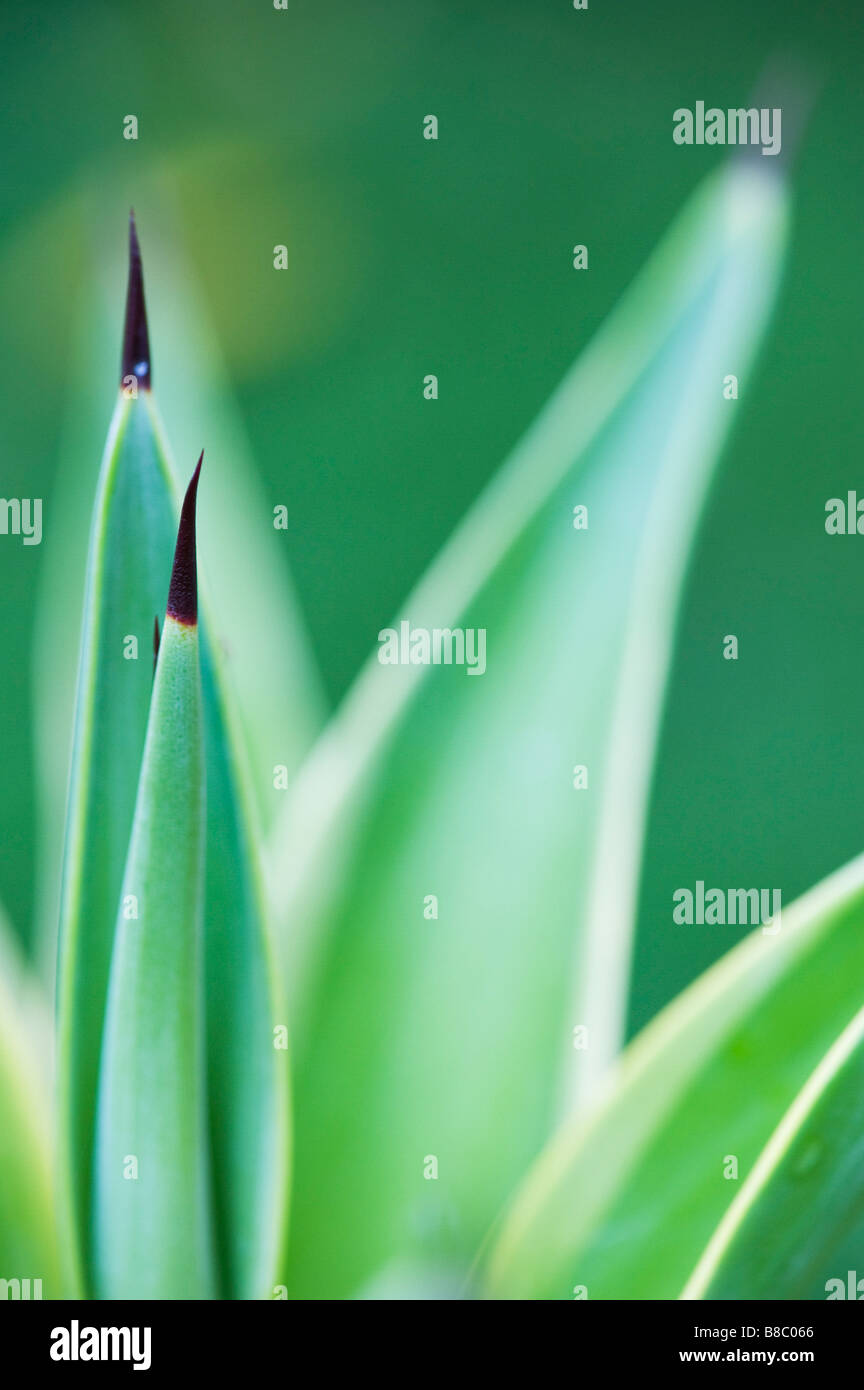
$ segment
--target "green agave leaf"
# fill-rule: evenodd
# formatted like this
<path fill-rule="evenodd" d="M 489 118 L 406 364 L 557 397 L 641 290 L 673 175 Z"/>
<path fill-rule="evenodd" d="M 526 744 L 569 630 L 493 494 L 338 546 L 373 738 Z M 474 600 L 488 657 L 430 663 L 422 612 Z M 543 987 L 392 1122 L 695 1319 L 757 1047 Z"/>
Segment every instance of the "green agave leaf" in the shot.
<path fill-rule="evenodd" d="M 9 1280 L 4 1297 L 59 1298 L 69 1294 L 61 1282 L 51 1167 L 50 1080 L 48 1064 L 52 1046 L 51 1014 L 19 956 L 6 916 L 0 909 L 0 1281 Z"/>
<path fill-rule="evenodd" d="M 290 1172 L 289 1055 L 285 1041 L 286 1022 L 277 986 L 256 847 L 250 838 L 248 796 L 240 768 L 230 757 L 239 740 L 228 736 L 230 704 L 205 632 L 201 651 L 206 740 L 207 792 L 207 870 L 205 924 L 207 1019 L 207 1066 L 214 1167 L 213 1177 L 223 1296 L 237 1298 L 271 1298 L 285 1234 Z"/>
<path fill-rule="evenodd" d="M 850 1256 L 859 1267 L 864 1246 L 864 1188 L 860 1179 L 864 1152 L 864 1008 L 850 1022 L 813 1072 L 774 1132 L 711 1239 L 681 1297 L 685 1299 L 811 1300 L 834 1296 L 858 1298 L 858 1274 L 854 1265 L 849 1279 Z"/>
<path fill-rule="evenodd" d="M 467 627 L 488 630 L 488 670 L 476 679 L 453 667 L 371 666 L 302 775 L 272 845 L 276 899 L 282 915 L 287 974 L 301 979 L 295 1098 L 298 1136 L 291 1278 L 299 1296 L 339 1296 L 363 1288 L 393 1261 L 424 1259 L 463 1272 L 496 1210 L 551 1133 L 557 1113 L 594 1087 L 620 1043 L 645 801 L 685 559 L 711 468 L 734 410 L 721 391 L 726 371 L 745 373 L 773 293 L 785 224 L 784 192 L 776 180 L 737 163 L 707 183 L 399 616 L 416 628 Z M 590 790 L 574 791 L 573 766 L 587 765 Z M 588 507 L 589 530 L 573 530 L 574 505 Z M 571 1030 L 587 1026 L 590 1048 L 576 1053 Z M 423 915 L 429 894 L 437 898 L 438 918 Z M 423 1180 L 434 1158 L 438 1180 Z"/>
<path fill-rule="evenodd" d="M 152 701 L 112 957 L 99 1095 L 94 1213 L 96 1288 L 102 1298 L 207 1298 L 216 1291 L 208 1167 L 202 932 L 204 849 L 204 758 L 195 581 L 195 506 L 200 460 L 184 505 L 165 623 L 156 668 Z"/>
<path fill-rule="evenodd" d="M 237 1298 L 270 1297 L 285 1233 L 290 1173 L 289 1055 L 284 1039 L 286 1025 L 271 948 L 266 898 L 253 828 L 272 814 L 272 767 L 277 761 L 293 771 L 321 721 L 323 702 L 287 570 L 237 421 L 213 340 L 189 286 L 189 277 L 165 265 L 169 361 L 166 376 L 171 416 L 187 427 L 194 405 L 218 446 L 208 450 L 208 486 L 201 500 L 200 555 L 204 584 L 201 653 L 207 760 L 207 854 L 205 932 L 207 1007 L 207 1058 L 214 1188 L 223 1296 Z M 156 425 L 157 444 L 175 479 L 179 476 L 160 421 Z M 171 352 L 182 362 L 189 389 L 179 390 L 180 370 L 170 370 Z M 172 345 L 185 340 L 182 354 Z"/>
<path fill-rule="evenodd" d="M 88 1256 L 95 1106 L 109 964 L 148 715 L 151 686 L 149 647 L 154 615 L 162 610 L 176 531 L 176 498 L 161 425 L 151 392 L 142 389 L 134 400 L 120 397 L 99 484 L 91 544 L 66 857 L 58 983 L 60 1023 L 60 1100 L 74 1229 L 80 1233 L 79 1261 Z M 257 1297 L 271 1290 L 277 1247 L 282 1238 L 287 1180 L 287 1052 L 273 1048 L 273 1021 L 283 1013 L 274 1001 L 274 984 L 242 760 L 221 643 L 210 637 L 206 600 L 200 634 L 208 792 L 205 923 L 208 1077 L 221 1289 L 233 1297 Z M 139 661 L 126 663 L 118 634 L 139 634 Z M 46 624 L 44 653 L 50 649 L 51 624 Z M 134 677 L 135 702 L 127 694 Z"/>
<path fill-rule="evenodd" d="M 58 1085 L 63 1162 L 70 1223 L 78 1233 L 76 1261 L 83 1259 L 88 1231 L 96 1088 L 114 926 L 130 832 L 152 687 L 151 633 L 155 614 L 162 610 L 175 533 L 174 505 L 161 458 L 155 448 L 147 392 L 133 399 L 120 396 L 115 410 L 101 472 L 92 527 L 61 903 L 58 973 Z M 129 637 L 138 642 L 138 659 L 124 659 Z"/>
<path fill-rule="evenodd" d="M 775 1125 L 859 1006 L 864 954 L 864 860 L 861 856 L 783 912 L 778 935 L 756 931 L 707 972 L 654 1020 L 624 1053 L 616 1083 L 593 1116 L 564 1125 L 528 1175 L 502 1217 L 485 1256 L 479 1286 L 491 1298 L 569 1299 L 575 1286 L 586 1286 L 589 1298 L 676 1298 L 731 1199 L 733 1184 L 723 1175 L 728 1155 L 736 1156 L 742 1177 L 750 1172 Z M 741 1285 L 740 1297 L 757 1296 Z"/>
<path fill-rule="evenodd" d="M 228 666 L 238 710 L 236 738 L 248 750 L 256 775 L 250 779 L 256 816 L 268 823 L 280 796 L 272 788 L 272 768 L 277 763 L 294 772 L 324 720 L 325 700 L 291 581 L 285 550 L 286 533 L 272 529 L 274 498 L 265 498 L 214 334 L 195 288 L 195 268 L 176 253 L 182 229 L 158 186 L 147 186 L 154 217 L 177 233 L 162 238 L 167 249 L 153 252 L 155 301 L 160 329 L 159 398 L 169 421 L 176 454 L 186 460 L 200 448 L 202 424 L 206 424 L 210 485 L 202 502 L 202 571 L 213 579 L 209 620 L 221 667 Z M 90 386 L 110 369 L 105 346 L 113 340 L 116 311 L 116 255 L 113 237 L 101 213 L 95 222 L 93 211 L 111 202 L 111 191 L 86 185 L 71 194 L 75 211 L 65 210 L 64 228 L 75 224 L 91 270 L 81 308 L 76 350 L 70 353 L 69 377 L 73 382 L 60 445 L 60 464 L 52 492 L 54 513 L 63 517 L 42 557 L 34 634 L 33 687 L 39 821 L 36 938 L 42 970 L 50 980 L 56 960 L 60 866 L 81 628 L 81 596 L 87 568 L 87 532 L 96 480 L 96 463 L 91 461 L 93 437 L 104 426 L 95 410 Z M 183 481 L 163 440 L 159 442 L 176 490 Z M 44 247 L 44 234 L 33 242 Z M 223 564 L 228 552 L 235 563 Z"/>
<path fill-rule="evenodd" d="M 31 659 L 31 673 L 37 817 L 36 842 L 37 864 L 34 886 L 33 954 L 44 980 L 55 984 L 65 824 L 82 629 L 82 597 L 86 583 L 88 544 L 101 461 L 91 444 L 105 432 L 104 403 L 81 379 L 71 393 L 75 406 L 64 413 L 57 471 L 52 487 L 52 501 L 64 524 L 52 532 L 50 545 L 45 546 L 37 584 Z M 79 363 L 95 361 L 94 337 L 101 329 L 84 314 L 78 342 L 70 346 L 70 373 Z"/>
<path fill-rule="evenodd" d="M 160 254 L 157 246 L 154 258 L 154 301 L 161 327 L 159 403 L 173 448 L 165 451 L 178 488 L 183 479 L 172 459 L 194 457 L 203 423 L 206 433 L 209 485 L 201 499 L 200 568 L 207 582 L 209 628 L 221 665 L 230 675 L 237 739 L 248 754 L 250 804 L 260 824 L 268 828 L 282 795 L 273 788 L 273 767 L 282 765 L 293 777 L 324 723 L 327 711 L 322 683 L 293 584 L 288 559 L 290 532 L 274 528 L 274 507 L 289 499 L 266 493 L 250 453 L 250 445 L 212 327 L 196 284 L 196 267 L 174 254 Z"/>

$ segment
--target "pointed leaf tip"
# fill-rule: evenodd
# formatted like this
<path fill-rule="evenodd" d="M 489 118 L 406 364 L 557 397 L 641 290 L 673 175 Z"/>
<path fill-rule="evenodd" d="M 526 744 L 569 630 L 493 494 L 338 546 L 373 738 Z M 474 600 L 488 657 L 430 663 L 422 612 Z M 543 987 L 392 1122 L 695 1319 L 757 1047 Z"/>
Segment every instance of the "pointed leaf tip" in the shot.
<path fill-rule="evenodd" d="M 129 376 L 134 376 L 139 386 L 149 390 L 151 385 L 151 373 L 150 350 L 143 282 L 143 274 L 141 254 L 134 214 L 134 210 L 130 209 L 129 232 L 129 267 L 121 371 L 121 386 Z"/>
<path fill-rule="evenodd" d="M 185 626 L 194 626 L 197 622 L 197 578 L 195 514 L 198 483 L 203 457 L 203 449 L 187 489 L 182 508 L 167 606 L 167 615 Z"/>

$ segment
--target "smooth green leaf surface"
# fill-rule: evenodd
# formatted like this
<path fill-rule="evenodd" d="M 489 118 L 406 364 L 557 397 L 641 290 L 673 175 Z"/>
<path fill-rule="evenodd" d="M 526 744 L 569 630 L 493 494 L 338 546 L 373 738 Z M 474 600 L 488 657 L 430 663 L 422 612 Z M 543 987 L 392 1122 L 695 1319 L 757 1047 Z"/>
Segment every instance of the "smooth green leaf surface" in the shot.
<path fill-rule="evenodd" d="M 256 848 L 250 839 L 245 786 L 230 753 L 238 744 L 228 737 L 227 701 L 205 632 L 202 638 L 202 671 L 207 767 L 207 860 L 205 914 L 207 1069 L 214 1165 L 213 1178 L 223 1296 L 235 1298 L 271 1297 L 284 1235 L 289 1177 L 288 1052 L 283 1039 L 287 1027 L 271 958 Z"/>
<path fill-rule="evenodd" d="M 95 1099 L 111 947 L 143 746 L 151 687 L 153 617 L 164 608 L 176 529 L 176 498 L 152 396 L 119 402 L 97 500 L 91 555 L 68 836 L 60 963 L 60 1095 L 76 1228 L 83 1233 L 79 1258 L 87 1262 Z M 240 755 L 241 742 L 229 713 L 222 647 L 208 635 L 209 606 L 203 603 L 201 643 L 210 802 L 207 822 L 206 951 L 210 1104 L 218 1246 L 223 1287 L 239 1298 L 258 1296 L 272 1287 L 277 1249 L 282 1239 L 287 1178 L 287 1053 L 273 1048 L 274 985 Z M 138 661 L 124 660 L 122 637 L 138 634 Z"/>
<path fill-rule="evenodd" d="M 725 1156 L 736 1155 L 742 1181 L 755 1163 L 774 1126 L 860 1005 L 860 981 L 864 967 L 864 858 L 858 858 L 785 911 L 776 937 L 758 929 L 662 1012 L 624 1054 L 615 1085 L 593 1117 L 564 1126 L 521 1186 L 489 1244 L 479 1285 L 492 1298 L 572 1299 L 574 1285 L 586 1285 L 590 1298 L 676 1298 L 735 1193 L 735 1185 L 724 1177 Z"/>
<path fill-rule="evenodd" d="M 120 395 L 110 429 L 93 514 L 80 665 L 73 762 L 69 794 L 58 964 L 58 1081 L 64 1177 L 68 1183 L 73 1227 L 79 1234 L 78 1260 L 85 1258 L 92 1176 L 91 1164 L 96 1091 L 109 966 L 118 900 L 128 846 L 152 688 L 152 635 L 154 616 L 163 611 L 176 531 L 175 512 L 164 463 L 155 443 L 147 392 L 133 399 Z M 130 637 L 138 642 L 138 659 L 125 659 Z"/>
<path fill-rule="evenodd" d="M 864 1008 L 852 1020 L 816 1068 L 781 1121 L 717 1229 L 681 1297 L 685 1299 L 765 1299 L 796 1300 L 821 1299 L 842 1287 L 842 1297 L 858 1298 L 858 1277 L 864 1233 L 864 1187 L 860 1178 L 864 1159 Z M 852 1271 L 852 1292 L 847 1283 L 850 1267 Z"/>
<path fill-rule="evenodd" d="M 470 676 L 463 667 L 371 666 L 302 776 L 273 844 L 275 890 L 283 921 L 287 974 L 300 980 L 296 1105 L 298 1137 L 291 1279 L 297 1295 L 335 1297 L 360 1291 L 395 1261 L 427 1259 L 450 1271 L 464 1269 L 502 1201 L 551 1133 L 557 1113 L 594 1088 L 620 1042 L 645 800 L 684 564 L 712 464 L 736 406 L 723 398 L 723 377 L 733 367 L 744 378 L 773 294 L 786 219 L 782 186 L 749 166 L 734 164 L 704 187 L 399 616 L 419 628 L 484 628 L 488 633 L 486 674 Z M 591 1047 L 574 1052 L 571 1030 L 586 1024 Z M 590 786 L 574 791 L 574 766 L 587 766 Z M 572 527 L 577 503 L 588 507 L 589 529 Z M 423 914 L 428 894 L 439 900 L 437 920 Z M 438 1164 L 437 1181 L 423 1179 L 430 1158 Z"/>
<path fill-rule="evenodd" d="M 167 617 L 162 638 L 112 958 L 98 1106 L 94 1234 L 96 1288 L 101 1298 L 206 1298 L 216 1291 L 208 1169 L 202 928 L 204 851 L 204 754 L 197 627 L 184 626 Z"/>

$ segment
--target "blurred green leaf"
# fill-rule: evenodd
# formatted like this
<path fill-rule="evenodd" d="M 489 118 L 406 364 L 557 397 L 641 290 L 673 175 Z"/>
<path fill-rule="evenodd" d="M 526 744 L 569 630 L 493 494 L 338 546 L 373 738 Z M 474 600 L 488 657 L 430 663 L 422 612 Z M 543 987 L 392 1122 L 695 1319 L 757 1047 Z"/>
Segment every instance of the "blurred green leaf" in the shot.
<path fill-rule="evenodd" d="M 651 1023 L 624 1054 L 615 1085 L 594 1116 L 565 1125 L 535 1165 L 504 1214 L 487 1256 L 481 1286 L 491 1298 L 572 1299 L 574 1285 L 586 1285 L 591 1298 L 676 1298 L 734 1193 L 724 1173 L 726 1155 L 735 1155 L 742 1175 L 751 1170 L 776 1123 L 860 1004 L 860 981 L 864 964 L 864 856 L 845 867 L 784 912 L 777 936 L 757 930 L 713 967 Z M 739 1297 L 791 1296 L 753 1293 L 741 1285 Z"/>
<path fill-rule="evenodd" d="M 61 1283 L 51 1164 L 50 1081 L 49 1064 L 52 1048 L 52 1016 L 20 958 L 4 913 L 0 909 L 0 1280 L 30 1280 L 30 1298 L 39 1297 L 31 1281 L 41 1280 L 41 1296 L 47 1300 L 69 1295 L 70 1289 Z"/>
<path fill-rule="evenodd" d="M 864 1155 L 864 1008 L 858 1012 L 820 1062 L 795 1099 L 747 1177 L 709 1243 L 681 1297 L 685 1299 L 811 1300 L 827 1298 L 833 1280 L 843 1288 L 842 1297 L 858 1298 L 858 1272 L 853 1273 L 854 1291 L 846 1289 L 851 1255 L 860 1267 L 864 1228 L 864 1191 L 860 1177 Z"/>
<path fill-rule="evenodd" d="M 95 1283 L 99 1298 L 207 1298 L 217 1290 L 210 1202 L 205 1058 L 202 920 L 204 853 L 204 756 L 197 626 L 185 626 L 168 616 L 163 631 L 112 958 L 99 1090 L 93 1219 Z"/>
<path fill-rule="evenodd" d="M 281 914 L 286 973 L 298 990 L 296 1198 L 291 1257 L 292 1287 L 299 1296 L 339 1296 L 361 1288 L 394 1260 L 423 1258 L 464 1267 L 501 1203 L 553 1129 L 556 1113 L 591 1093 L 620 1043 L 646 797 L 685 561 L 713 462 L 737 407 L 723 396 L 724 374 L 734 369 L 743 381 L 774 292 L 786 225 L 782 184 L 748 164 L 734 163 L 702 187 L 641 276 L 399 615 L 416 627 L 476 627 L 488 629 L 488 669 L 481 680 L 451 667 L 381 667 L 373 660 L 300 777 L 272 842 L 274 893 Z M 571 1039 L 575 1025 L 587 1026 L 590 1045 L 577 1053 Z M 589 789 L 574 791 L 574 766 L 588 766 Z M 439 900 L 439 918 L 427 921 L 423 904 L 431 893 Z M 573 509 L 588 508 L 589 530 L 574 530 Z M 430 1157 L 438 1162 L 437 1181 L 423 1181 Z"/>

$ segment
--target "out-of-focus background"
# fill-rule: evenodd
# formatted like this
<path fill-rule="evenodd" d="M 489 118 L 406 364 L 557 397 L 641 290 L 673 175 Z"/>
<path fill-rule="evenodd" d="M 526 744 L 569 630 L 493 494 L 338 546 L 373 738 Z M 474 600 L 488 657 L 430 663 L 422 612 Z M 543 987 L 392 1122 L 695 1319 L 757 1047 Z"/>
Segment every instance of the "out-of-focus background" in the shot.
<path fill-rule="evenodd" d="M 0 373 L 0 494 L 44 499 L 44 540 L 38 548 L 1 536 L 0 893 L 25 943 L 34 937 L 36 799 L 31 681 L 33 627 L 40 590 L 70 529 L 86 545 L 86 518 L 58 482 L 69 439 L 91 439 L 94 476 L 116 390 L 129 206 L 135 204 L 144 250 L 156 383 L 178 455 L 192 459 L 207 435 L 170 415 L 185 365 L 165 332 L 175 313 L 171 274 L 201 309 L 198 327 L 218 353 L 262 482 L 264 503 L 289 507 L 284 544 L 330 703 L 335 705 L 410 587 L 617 300 L 701 175 L 724 158 L 723 149 L 674 146 L 672 110 L 700 99 L 721 107 L 746 105 L 767 63 L 784 50 L 809 64 L 820 91 L 792 169 L 793 225 L 790 263 L 765 352 L 737 407 L 738 419 L 697 545 L 674 668 L 649 824 L 630 1024 L 635 1029 L 736 937 L 737 930 L 668 932 L 672 889 L 694 883 L 782 885 L 785 902 L 864 846 L 861 716 L 864 681 L 864 540 L 825 536 L 824 502 L 864 483 L 861 449 L 864 191 L 857 134 L 864 126 L 860 21 L 853 3 L 604 3 L 577 14 L 566 0 L 403 0 L 385 3 L 209 0 L 207 5 L 7 4 L 0 9 L 3 106 L 0 253 L 3 361 Z M 721 639 L 738 634 L 741 658 L 717 676 Z M 573 243 L 590 246 L 589 273 L 573 273 Z M 423 400 L 425 374 L 439 375 L 440 400 Z M 421 138 L 426 114 L 439 117 L 438 142 Z M 123 139 L 124 116 L 139 118 L 139 140 Z M 288 271 L 272 269 L 276 244 L 288 247 Z"/>

